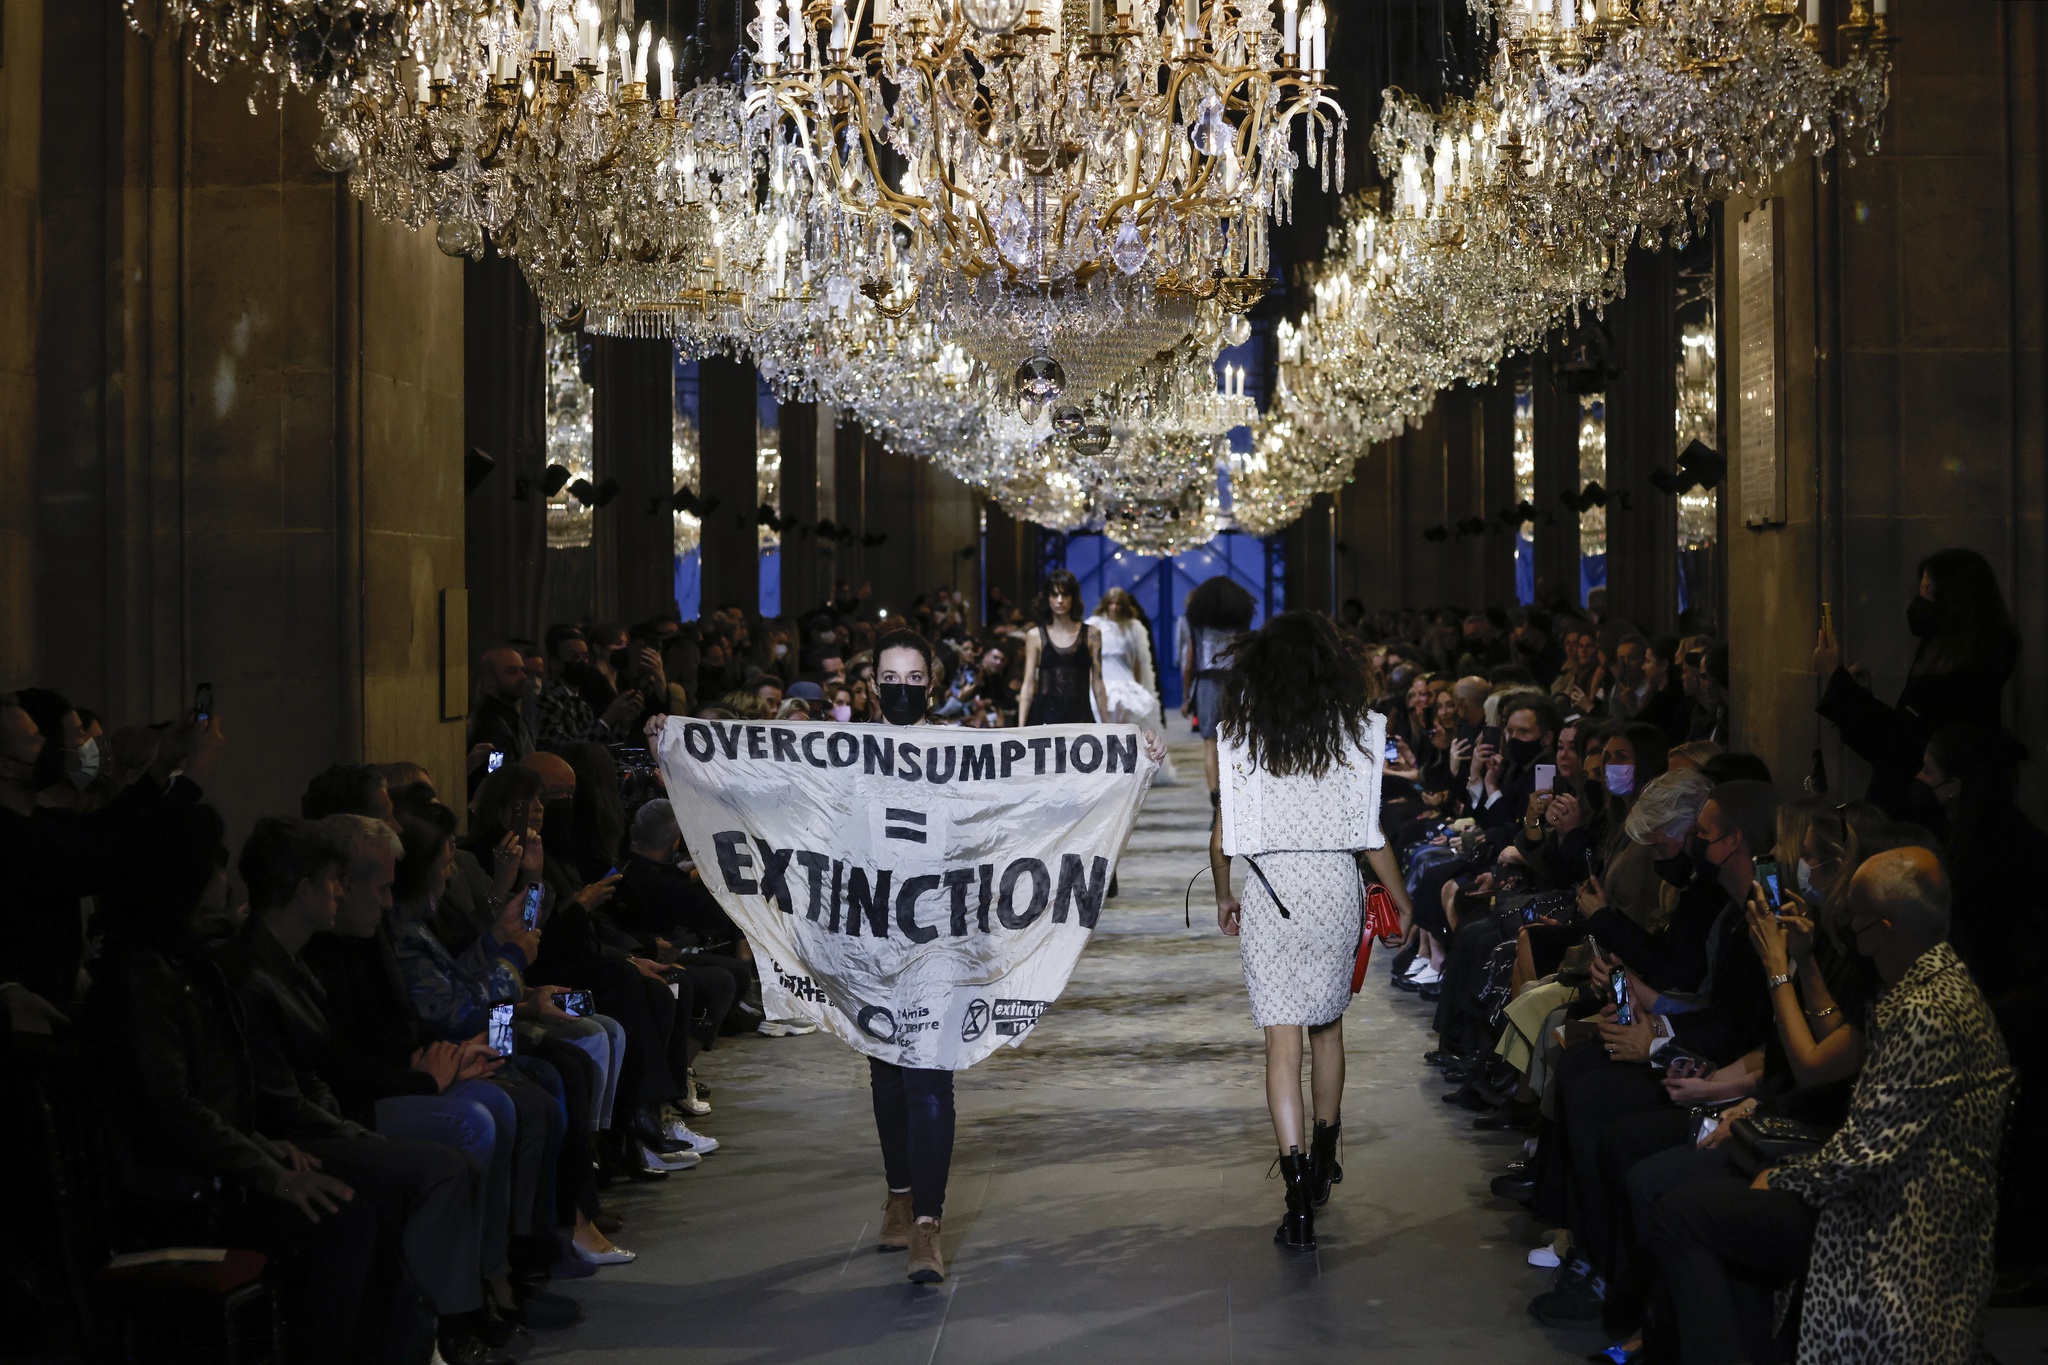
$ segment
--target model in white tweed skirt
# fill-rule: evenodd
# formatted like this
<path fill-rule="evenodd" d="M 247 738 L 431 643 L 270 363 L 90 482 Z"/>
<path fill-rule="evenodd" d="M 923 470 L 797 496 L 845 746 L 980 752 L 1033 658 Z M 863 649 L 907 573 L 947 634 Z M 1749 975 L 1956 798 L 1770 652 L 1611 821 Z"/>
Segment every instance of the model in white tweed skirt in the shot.
<path fill-rule="evenodd" d="M 1242 963 L 1255 1019 L 1265 1034 L 1267 1099 L 1287 1188 L 1287 1212 L 1274 1239 L 1291 1250 L 1314 1247 L 1314 1211 L 1342 1178 L 1337 1156 L 1345 1065 L 1341 1027 L 1367 909 L 1357 859 L 1362 853 L 1394 898 L 1405 934 L 1412 917 L 1396 862 L 1379 828 L 1379 798 L 1385 719 L 1369 710 L 1370 686 L 1361 652 L 1325 616 L 1287 611 L 1232 645 L 1224 686 L 1218 750 L 1219 810 L 1210 845 L 1219 929 L 1240 938 Z M 1313 1132 L 1305 1131 L 1301 1073 L 1305 1033 L 1310 1060 Z M 1242 859 L 1241 902 L 1232 885 L 1232 858 Z"/>

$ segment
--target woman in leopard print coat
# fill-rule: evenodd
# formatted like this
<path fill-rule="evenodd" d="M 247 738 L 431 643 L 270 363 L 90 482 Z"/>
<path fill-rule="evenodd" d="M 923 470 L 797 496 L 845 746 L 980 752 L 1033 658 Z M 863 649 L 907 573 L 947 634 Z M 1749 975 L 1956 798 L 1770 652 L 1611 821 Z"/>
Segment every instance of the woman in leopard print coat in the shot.
<path fill-rule="evenodd" d="M 1944 942 L 1922 953 L 1872 1006 L 1865 1066 L 1846 1122 L 1815 1156 L 1777 1167 L 1766 1176 L 1770 1188 L 1794 1193 L 1818 1211 L 1797 1356 L 1802 1365 L 1956 1365 L 1977 1359 L 1981 1315 L 1993 1282 L 1992 1238 L 1996 1215 L 1996 1160 L 2010 1070 L 2005 1047 L 1982 995 L 1952 947 Z"/>

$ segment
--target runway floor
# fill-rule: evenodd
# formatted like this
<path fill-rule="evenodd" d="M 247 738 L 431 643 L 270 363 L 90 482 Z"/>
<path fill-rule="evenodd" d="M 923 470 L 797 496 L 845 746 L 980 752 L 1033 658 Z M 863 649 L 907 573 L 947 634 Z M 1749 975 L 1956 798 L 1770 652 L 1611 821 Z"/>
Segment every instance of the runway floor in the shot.
<path fill-rule="evenodd" d="M 1522 1211 L 1489 1197 L 1486 1181 L 1516 1155 L 1520 1137 L 1475 1132 L 1419 1056 L 1432 1042 L 1424 1006 L 1391 993 L 1376 972 L 1347 1016 L 1346 1177 L 1318 1222 L 1319 1250 L 1287 1255 L 1270 1241 L 1282 1205 L 1263 1097 L 1261 1041 L 1249 1013 L 1234 943 L 1215 932 L 1207 874 L 1195 883 L 1193 928 L 1181 922 L 1183 888 L 1204 862 L 1209 814 L 1197 747 L 1175 746 L 1185 786 L 1153 790 L 1120 869 L 1121 896 L 1110 903 L 1067 991 L 1021 1050 L 1004 1050 L 958 1078 L 959 1131 L 943 1236 L 952 1275 L 936 1288 L 907 1284 L 904 1254 L 875 1250 L 884 1192 L 863 1060 L 829 1036 L 728 1039 L 698 1065 L 715 1107 L 700 1126 L 725 1144 L 699 1168 L 650 1187 L 612 1187 L 630 1222 L 617 1240 L 641 1253 L 638 1262 L 557 1286 L 585 1302 L 585 1323 L 540 1336 L 526 1358 L 538 1361 L 937 1365 L 941 1362 L 1084 1361 L 1333 1361 L 1543 1363 L 1583 1359 L 1604 1337 L 1543 1331 L 1524 1312 L 1549 1275 L 1524 1264 L 1535 1231 Z M 2005 1365 L 2047 1361 L 2048 1310 L 2000 1315 L 1996 1339 Z"/>

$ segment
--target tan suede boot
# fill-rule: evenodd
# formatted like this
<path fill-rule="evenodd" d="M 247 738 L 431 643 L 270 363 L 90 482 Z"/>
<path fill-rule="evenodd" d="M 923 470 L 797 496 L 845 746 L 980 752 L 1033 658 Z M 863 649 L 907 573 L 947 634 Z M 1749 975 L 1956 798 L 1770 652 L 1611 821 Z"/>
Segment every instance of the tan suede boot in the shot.
<path fill-rule="evenodd" d="M 911 1244 L 913 1218 L 912 1207 L 912 1196 L 909 1192 L 897 1193 L 892 1191 L 888 1195 L 884 1207 L 884 1218 L 880 1232 L 879 1245 L 882 1250 L 903 1250 Z"/>
<path fill-rule="evenodd" d="M 909 1279 L 915 1283 L 931 1284 L 941 1282 L 945 1277 L 945 1269 L 941 1249 L 941 1229 L 939 1223 L 918 1221 L 912 1225 L 908 1271 Z"/>

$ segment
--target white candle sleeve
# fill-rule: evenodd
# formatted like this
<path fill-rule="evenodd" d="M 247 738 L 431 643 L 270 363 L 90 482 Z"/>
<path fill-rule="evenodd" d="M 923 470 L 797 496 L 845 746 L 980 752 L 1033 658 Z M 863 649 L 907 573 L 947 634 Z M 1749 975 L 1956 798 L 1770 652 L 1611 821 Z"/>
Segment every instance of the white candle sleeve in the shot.
<path fill-rule="evenodd" d="M 1284 0 L 1283 11 L 1283 50 L 1286 55 L 1293 56 L 1297 54 L 1298 30 L 1298 10 L 1295 0 Z"/>
<path fill-rule="evenodd" d="M 673 100 L 674 95 L 673 78 L 673 53 L 668 41 L 664 36 L 657 45 L 657 65 L 660 78 L 659 97 L 664 100 Z"/>

